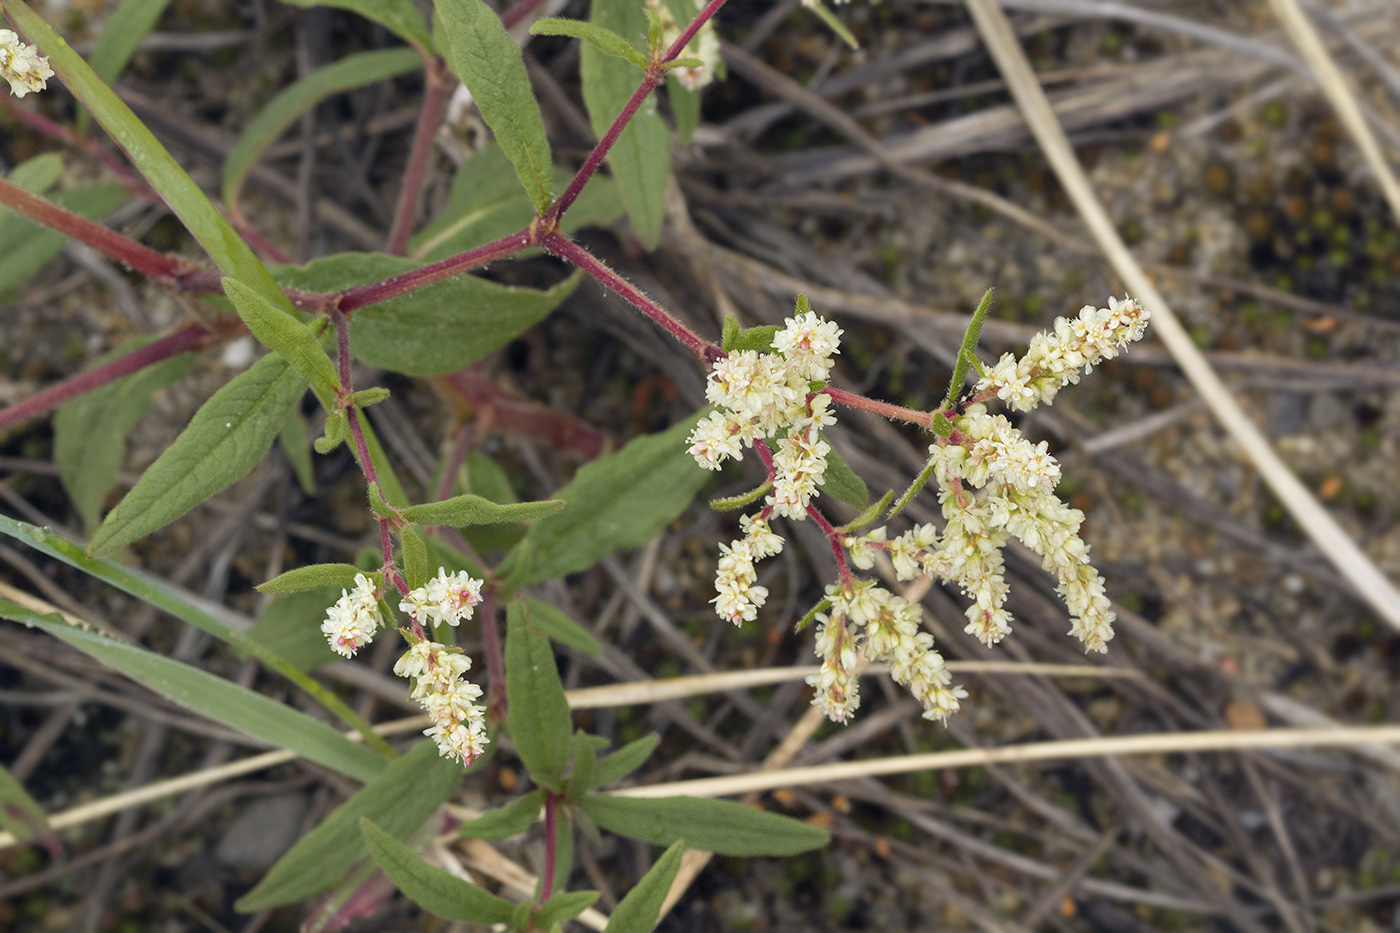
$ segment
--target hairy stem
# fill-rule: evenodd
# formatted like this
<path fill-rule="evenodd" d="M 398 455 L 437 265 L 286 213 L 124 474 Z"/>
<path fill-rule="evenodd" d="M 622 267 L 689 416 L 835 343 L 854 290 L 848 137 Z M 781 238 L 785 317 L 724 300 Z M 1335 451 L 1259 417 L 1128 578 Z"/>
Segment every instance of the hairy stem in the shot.
<path fill-rule="evenodd" d="M 656 303 L 582 247 L 558 233 L 547 233 L 540 237 L 539 245 L 551 253 L 576 265 L 596 280 L 622 297 L 686 346 L 705 364 L 710 365 L 725 354 L 720 348 L 697 336 Z"/>
<path fill-rule="evenodd" d="M 83 372 L 0 411 L 0 431 L 7 430 L 31 418 L 44 413 L 70 400 L 109 384 L 146 367 L 182 353 L 203 348 L 218 341 L 221 336 L 194 322 L 129 354 L 87 372 Z"/>
<path fill-rule="evenodd" d="M 866 411 L 892 419 L 905 421 L 927 428 L 931 426 L 931 414 L 868 398 L 829 386 L 820 390 L 831 397 L 833 401 L 846 406 Z"/>
<path fill-rule="evenodd" d="M 348 313 L 362 307 L 402 295 L 469 270 L 509 256 L 522 249 L 537 245 L 531 232 L 524 230 L 485 245 L 428 265 L 381 281 L 347 289 L 335 296 L 335 302 L 342 311 Z"/>

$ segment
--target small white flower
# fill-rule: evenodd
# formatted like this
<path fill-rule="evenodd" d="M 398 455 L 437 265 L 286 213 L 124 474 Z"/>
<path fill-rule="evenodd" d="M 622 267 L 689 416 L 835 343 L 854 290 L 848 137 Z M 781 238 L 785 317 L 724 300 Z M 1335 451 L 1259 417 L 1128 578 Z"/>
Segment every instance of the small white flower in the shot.
<path fill-rule="evenodd" d="M 486 730 L 485 709 L 474 702 L 483 695 L 480 687 L 463 678 L 471 666 L 470 658 L 458 650 L 428 640 L 419 640 L 395 663 L 395 673 L 412 678 L 414 682 L 410 696 L 424 707 L 434 724 L 423 732 L 437 743 L 440 756 L 456 758 L 465 765 L 470 765 L 489 742 Z"/>
<path fill-rule="evenodd" d="M 54 74 L 46 57 L 40 55 L 36 46 L 23 44 L 16 33 L 7 29 L 0 29 L 0 73 L 8 82 L 15 97 L 22 98 L 31 92 L 36 92 L 46 89 L 46 80 Z"/>
<path fill-rule="evenodd" d="M 483 581 L 470 577 L 465 571 L 447 575 L 445 568 L 439 567 L 437 576 L 428 580 L 426 584 L 409 592 L 401 602 L 399 608 L 421 624 L 427 622 L 435 625 L 445 623 L 454 627 L 472 617 L 474 608 L 481 600 L 480 593 Z"/>
<path fill-rule="evenodd" d="M 341 598 L 327 610 L 327 619 L 322 623 L 321 630 L 326 635 L 331 648 L 344 657 L 349 658 L 372 640 L 382 620 L 373 581 L 363 574 L 356 574 L 354 589 L 348 593 L 343 589 Z"/>

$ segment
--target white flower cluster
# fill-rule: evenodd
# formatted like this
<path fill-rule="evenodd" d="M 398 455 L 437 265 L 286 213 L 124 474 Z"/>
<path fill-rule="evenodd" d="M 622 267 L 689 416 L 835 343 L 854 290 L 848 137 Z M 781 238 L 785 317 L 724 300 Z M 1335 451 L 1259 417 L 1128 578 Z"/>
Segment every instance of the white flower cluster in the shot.
<path fill-rule="evenodd" d="M 489 742 L 485 725 L 485 709 L 474 702 L 482 696 L 482 689 L 463 677 L 471 667 L 471 659 L 459 650 L 426 640 L 417 640 L 394 666 L 394 673 L 414 680 L 410 696 L 424 706 L 434 724 L 423 733 L 436 741 L 441 757 L 452 757 L 469 766 L 481 753 Z"/>
<path fill-rule="evenodd" d="M 674 73 L 687 90 L 698 91 L 713 82 L 721 58 L 720 44 L 712 18 L 702 25 L 680 56 L 699 59 L 703 64 L 697 67 L 684 67 L 675 69 Z M 678 24 L 664 0 L 646 0 L 646 6 L 657 14 L 662 25 L 664 47 L 668 48 L 679 38 L 683 28 L 683 24 Z"/>
<path fill-rule="evenodd" d="M 372 640 L 382 620 L 375 586 L 372 580 L 363 574 L 356 574 L 354 589 L 348 593 L 343 589 L 341 598 L 327 610 L 327 619 L 322 623 L 321 630 L 327 637 L 330 647 L 341 656 L 349 658 Z"/>
<path fill-rule="evenodd" d="M 11 30 L 0 28 L 0 73 L 9 83 L 14 96 L 22 98 L 31 92 L 37 92 L 46 89 L 46 80 L 54 74 L 46 57 L 39 55 L 37 47 L 22 43 L 19 36 Z"/>
<path fill-rule="evenodd" d="M 1026 411 L 1043 402 L 1049 404 L 1064 385 L 1078 382 L 1080 371 L 1087 373 L 1102 360 L 1115 358 L 1120 348 L 1141 338 L 1150 317 L 1149 311 L 1127 296 L 1121 302 L 1110 296 L 1107 308 L 1083 307 L 1076 319 L 1056 318 L 1053 334 L 1039 333 L 1031 340 L 1027 353 L 1019 359 L 1009 352 L 987 371 L 975 391 L 991 389 L 1012 409 Z"/>
<path fill-rule="evenodd" d="M 860 703 L 855 670 L 860 650 L 872 661 L 888 661 L 892 679 L 905 686 L 924 707 L 923 718 L 945 722 L 967 696 L 963 688 L 953 686 L 942 655 L 933 648 L 933 635 L 921 629 L 922 608 L 868 581 L 856 581 L 848 588 L 830 584 L 825 592 L 832 605 L 830 614 L 818 614 L 817 653 L 822 659 L 820 671 L 806 679 L 815 689 L 813 704 L 833 721 L 845 723 Z"/>
<path fill-rule="evenodd" d="M 419 622 L 434 625 L 445 623 L 454 627 L 471 618 L 475 607 L 481 600 L 480 591 L 484 581 L 472 578 L 465 572 L 458 572 L 450 575 L 440 566 L 437 576 L 428 580 L 426 584 L 410 591 L 398 607 Z"/>
<path fill-rule="evenodd" d="M 737 624 L 754 619 L 768 592 L 758 585 L 754 562 L 781 552 L 784 540 L 769 529 L 768 518 L 774 514 L 796 520 L 805 519 L 808 504 L 824 480 L 830 447 L 821 437 L 821 429 L 835 422 L 829 395 L 811 392 L 812 383 L 827 380 L 843 330 L 809 311 L 788 319 L 771 341 L 775 352 L 736 351 L 716 362 L 707 382 L 707 399 L 719 409 L 698 424 L 689 439 L 689 452 L 703 468 L 718 470 L 726 458 L 742 458 L 743 447 L 759 439 L 776 438 L 772 462 L 773 485 L 757 518 L 743 517 L 744 537 L 721 547 L 714 603 L 718 615 Z"/>
<path fill-rule="evenodd" d="M 740 522 L 746 536 L 725 545 L 721 544 L 715 584 L 717 595 L 711 602 L 715 605 L 717 614 L 737 625 L 755 619 L 757 610 L 766 602 L 768 591 L 765 587 L 757 585 L 756 561 L 780 553 L 785 539 L 771 531 L 767 521 L 743 516 Z"/>

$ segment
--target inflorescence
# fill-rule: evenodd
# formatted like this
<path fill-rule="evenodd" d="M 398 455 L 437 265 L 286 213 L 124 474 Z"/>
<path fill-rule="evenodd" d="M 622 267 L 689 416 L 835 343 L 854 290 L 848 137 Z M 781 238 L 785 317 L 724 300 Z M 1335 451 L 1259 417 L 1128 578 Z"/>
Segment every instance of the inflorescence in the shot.
<path fill-rule="evenodd" d="M 0 29 L 0 76 L 7 80 L 15 97 L 22 98 L 31 92 L 36 92 L 46 89 L 46 80 L 54 75 L 47 58 L 39 54 L 36 46 L 24 44 L 13 30 Z"/>
<path fill-rule="evenodd" d="M 434 724 L 424 732 L 437 743 L 440 754 L 471 765 L 489 742 L 485 727 L 485 709 L 474 702 L 482 696 L 481 688 L 465 679 L 472 660 L 459 649 L 441 644 L 415 633 L 440 623 L 455 627 L 472 617 L 475 606 L 481 602 L 482 581 L 461 572 L 450 574 L 440 567 L 437 576 L 407 593 L 398 608 L 410 616 L 415 631 L 404 631 L 411 648 L 395 663 L 395 673 L 413 680 L 410 697 L 422 704 Z M 348 658 L 370 643 L 383 621 L 380 592 L 371 577 L 357 573 L 354 587 L 329 608 L 322 628 L 333 650 Z"/>
<path fill-rule="evenodd" d="M 984 403 L 995 396 L 1020 412 L 1051 401 L 1060 389 L 1142 336 L 1150 314 L 1133 300 L 1109 298 L 1108 308 L 1084 307 L 1075 319 L 1057 318 L 1052 333 L 1036 335 L 1023 357 L 1008 353 L 984 372 L 965 404 L 942 412 L 952 429 L 930 446 L 927 475 L 937 482 L 945 527 L 924 523 L 892 538 L 884 525 L 858 536 L 831 529 L 840 572 L 814 613 L 820 670 L 807 681 L 816 689 L 813 703 L 835 722 L 846 722 L 860 705 L 856 673 L 860 656 L 889 663 L 890 674 L 923 704 L 925 718 L 945 721 L 967 695 L 951 678 L 929 632 L 922 630 L 922 607 L 849 573 L 841 548 L 856 569 L 871 570 L 880 551 L 888 557 L 899 581 L 922 577 L 955 583 L 971 601 L 966 629 L 990 647 L 1011 631 L 1002 550 L 1013 536 L 1041 556 L 1069 610 L 1072 634 L 1090 650 L 1102 652 L 1113 635 L 1114 612 L 1078 531 L 1085 515 L 1054 496 L 1061 470 L 1044 443 L 1032 444 L 1004 416 L 989 414 Z M 768 524 L 773 514 L 796 520 L 819 515 L 809 502 L 824 479 L 829 448 L 819 431 L 834 421 L 825 384 L 842 331 L 808 311 L 789 319 L 772 341 L 773 352 L 735 351 L 715 363 L 706 394 L 717 409 L 690 435 L 690 452 L 702 467 L 718 470 L 725 459 L 741 457 L 744 445 L 757 448 L 767 465 L 771 490 L 758 514 L 741 517 L 742 538 L 720 547 L 714 603 L 719 616 L 737 624 L 753 620 L 769 594 L 757 581 L 755 561 L 781 552 L 784 541 Z M 769 438 L 779 449 L 769 455 Z"/>

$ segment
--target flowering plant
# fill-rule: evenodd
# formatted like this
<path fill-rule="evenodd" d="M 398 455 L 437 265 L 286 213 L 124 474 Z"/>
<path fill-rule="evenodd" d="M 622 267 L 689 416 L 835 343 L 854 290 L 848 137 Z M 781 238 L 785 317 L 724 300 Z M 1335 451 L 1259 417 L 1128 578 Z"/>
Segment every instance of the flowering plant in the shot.
<path fill-rule="evenodd" d="M 602 651 L 594 636 L 531 588 L 586 570 L 614 551 L 648 542 L 687 508 L 710 473 L 754 450 L 766 473 L 760 487 L 723 505 L 758 509 L 740 518 L 741 537 L 720 547 L 712 607 L 735 626 L 756 620 L 768 600 L 757 565 L 785 549 L 780 523 L 811 520 L 827 536 L 837 576 L 799 627 L 815 621 L 820 671 L 810 678 L 817 709 L 844 723 L 860 704 L 855 673 L 861 656 L 885 661 L 933 719 L 947 719 L 966 695 L 951 679 L 915 604 L 856 574 L 886 555 L 900 580 L 923 576 L 958 585 L 969 598 L 969 628 L 990 645 L 1009 631 L 1000 550 L 1012 536 L 1041 554 L 1072 611 L 1072 632 L 1097 651 L 1111 638 L 1112 614 L 1077 530 L 1083 518 L 1052 495 L 1059 472 L 1044 443 L 1032 446 L 988 402 L 1026 411 L 1141 334 L 1148 314 L 1129 299 L 1083 313 L 986 369 L 973 356 L 987 301 L 975 313 L 946 398 L 928 413 L 858 397 L 831 384 L 843 330 L 799 300 L 783 327 L 743 330 L 730 318 L 717 345 L 696 333 L 569 236 L 579 223 L 611 224 L 625 213 L 639 242 L 654 246 L 662 228 L 672 137 L 687 138 L 699 117 L 699 93 L 720 69 L 713 18 L 725 0 L 594 0 L 590 20 L 537 19 L 530 32 L 583 39 L 581 88 L 599 143 L 579 165 L 557 170 L 524 61 L 508 30 L 536 11 L 529 0 L 499 15 L 481 0 L 437 3 L 434 29 L 409 1 L 334 0 L 397 35 L 403 46 L 357 54 L 304 79 L 269 102 L 228 157 L 218 207 L 109 87 L 135 43 L 104 46 L 102 75 L 20 0 L 0 0 L 16 31 L 0 30 L 0 70 L 17 98 L 42 90 L 55 75 L 123 150 L 127 164 L 31 111 L 16 110 L 33 128 L 93 153 L 128 192 L 169 207 L 218 268 L 167 255 L 40 195 L 63 167 L 40 156 L 0 182 L 0 204 L 53 232 L 77 239 L 191 302 L 209 299 L 190 320 L 0 413 L 10 427 L 55 408 L 56 466 L 90 535 L 85 549 L 53 532 L 0 516 L 0 530 L 200 628 L 289 681 L 352 732 L 353 740 L 314 716 L 149 649 L 71 626 L 66 618 L 5 599 L 0 614 L 41 628 L 207 717 L 366 785 L 285 854 L 237 906 L 252 912 L 322 895 L 314 927 L 335 929 L 376 908 L 385 895 L 368 880 L 373 865 L 422 906 L 450 919 L 548 930 L 589 908 L 594 892 L 560 892 L 570 877 L 573 829 L 603 829 L 669 848 L 617 907 L 609 931 L 651 930 L 686 847 L 736 856 L 797 854 L 827 843 L 828 833 L 804 822 L 719 800 L 622 798 L 601 791 L 640 767 L 659 740 L 642 736 L 605 755 L 610 739 L 575 729 L 552 642 L 584 655 Z M 468 273 L 537 247 L 613 291 L 691 352 L 707 371 L 706 398 L 714 408 L 608 452 L 595 428 L 499 392 L 471 366 L 534 326 L 574 290 L 579 274 L 542 289 L 514 288 Z M 374 522 L 374 548 L 351 563 L 314 563 L 279 574 L 258 588 L 276 604 L 316 604 L 292 632 L 234 626 L 181 593 L 110 558 L 180 518 L 251 471 L 276 442 L 307 489 L 317 486 L 312 452 L 354 466 Z M 425 96 L 383 253 L 347 253 L 296 264 L 245 214 L 243 192 L 258 156 L 330 88 L 349 88 L 419 71 Z M 816 504 L 844 463 L 822 435 L 844 405 L 911 421 L 933 432 L 927 468 L 885 518 L 889 522 L 933 478 L 946 524 L 864 530 L 889 506 L 890 494 L 838 529 Z M 433 495 L 414 505 L 367 414 L 390 390 L 354 384 L 381 369 L 432 380 L 468 416 L 456 423 Z M 125 434 L 157 393 L 206 350 L 248 336 L 268 351 L 217 391 L 115 506 L 104 509 L 125 452 Z M 538 881 L 516 903 L 422 862 L 415 834 L 434 816 L 455 834 L 493 839 L 542 828 L 546 850 Z M 401 750 L 347 703 L 314 675 L 320 665 L 356 657 L 389 627 L 406 643 L 392 667 L 423 714 L 408 725 L 431 740 Z M 473 443 L 502 425 L 589 460 L 551 499 L 520 502 L 497 464 L 471 460 Z M 420 225 L 425 175 L 451 90 L 461 82 L 496 139 L 460 166 L 448 204 Z M 464 772 L 511 753 L 534 788 L 472 820 L 440 811 Z M 648 101 L 665 84 L 675 131 Z M 309 389 L 320 406 L 314 433 L 301 408 Z M 478 222 L 483 213 L 509 218 L 508 233 Z M 506 180 L 508 191 L 482 190 L 482 179 Z M 480 687 L 468 645 L 484 663 Z M 982 378 L 964 393 L 968 366 Z"/>

